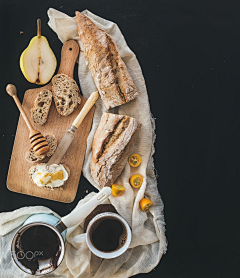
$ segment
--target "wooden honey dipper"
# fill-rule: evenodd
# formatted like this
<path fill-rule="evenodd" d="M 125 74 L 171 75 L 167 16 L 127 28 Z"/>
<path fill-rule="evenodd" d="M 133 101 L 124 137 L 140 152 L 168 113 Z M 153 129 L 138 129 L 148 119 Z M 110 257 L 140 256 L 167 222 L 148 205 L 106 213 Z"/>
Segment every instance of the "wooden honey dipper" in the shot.
<path fill-rule="evenodd" d="M 49 146 L 45 138 L 39 131 L 35 130 L 34 130 L 25 113 L 19 100 L 17 96 L 17 90 L 15 86 L 11 84 L 8 84 L 6 88 L 7 93 L 11 96 L 12 96 L 17 106 L 20 111 L 22 116 L 30 131 L 29 136 L 30 142 L 33 149 L 37 155 L 41 155 L 49 151 Z"/>

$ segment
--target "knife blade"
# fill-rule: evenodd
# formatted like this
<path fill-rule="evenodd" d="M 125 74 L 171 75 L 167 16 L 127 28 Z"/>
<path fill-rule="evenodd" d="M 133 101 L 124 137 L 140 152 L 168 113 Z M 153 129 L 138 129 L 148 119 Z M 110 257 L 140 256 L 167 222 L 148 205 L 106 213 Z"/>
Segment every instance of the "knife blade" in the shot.
<path fill-rule="evenodd" d="M 71 126 L 71 127 L 66 133 L 59 144 L 55 152 L 50 159 L 47 164 L 47 166 L 54 164 L 59 164 L 61 161 L 64 155 L 68 149 L 72 142 L 74 138 L 74 131 L 75 133 L 76 128 L 73 126 Z M 75 128 L 75 130 L 73 129 Z"/>
<path fill-rule="evenodd" d="M 68 131 L 66 133 L 59 144 L 55 152 L 50 159 L 47 164 L 47 166 L 51 165 L 52 164 L 59 164 L 67 151 L 72 142 L 74 138 L 74 134 L 77 129 L 80 125 L 87 114 L 92 107 L 95 103 L 99 96 L 99 95 L 98 91 L 92 93 L 88 99 L 78 115 L 75 119 L 72 125 Z"/>

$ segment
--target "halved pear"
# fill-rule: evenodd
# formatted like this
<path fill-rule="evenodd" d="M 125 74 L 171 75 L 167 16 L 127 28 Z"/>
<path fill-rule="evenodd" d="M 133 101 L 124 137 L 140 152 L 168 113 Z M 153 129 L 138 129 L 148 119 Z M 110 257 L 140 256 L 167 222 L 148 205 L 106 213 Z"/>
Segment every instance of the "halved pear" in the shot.
<path fill-rule="evenodd" d="M 55 56 L 45 36 L 41 36 L 40 23 L 42 22 L 38 19 L 38 35 L 32 38 L 28 46 L 21 55 L 20 60 L 20 67 L 23 74 L 28 81 L 32 83 L 41 84 L 46 84 L 50 80 L 54 73 L 57 65 L 57 61 Z"/>

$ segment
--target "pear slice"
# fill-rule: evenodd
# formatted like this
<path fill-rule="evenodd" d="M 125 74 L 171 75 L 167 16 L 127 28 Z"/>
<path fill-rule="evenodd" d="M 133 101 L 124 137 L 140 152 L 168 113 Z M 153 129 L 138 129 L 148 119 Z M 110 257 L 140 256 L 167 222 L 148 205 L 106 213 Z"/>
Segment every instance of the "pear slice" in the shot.
<path fill-rule="evenodd" d="M 46 37 L 41 35 L 41 21 L 39 18 L 37 21 L 38 32 L 37 30 L 37 36 L 33 37 L 30 42 L 28 46 L 21 55 L 20 60 L 20 67 L 23 74 L 28 81 L 32 83 L 41 84 L 46 84 L 50 80 L 54 73 L 57 65 L 57 61 L 55 56 L 47 41 Z"/>

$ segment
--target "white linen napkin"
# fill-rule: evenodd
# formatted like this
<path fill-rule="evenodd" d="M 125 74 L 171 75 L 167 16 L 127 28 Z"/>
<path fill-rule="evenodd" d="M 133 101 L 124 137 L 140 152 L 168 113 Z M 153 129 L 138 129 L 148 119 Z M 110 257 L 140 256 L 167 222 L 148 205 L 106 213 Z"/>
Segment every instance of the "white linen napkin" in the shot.
<path fill-rule="evenodd" d="M 63 261 L 59 268 L 46 277 L 77 278 L 126 278 L 141 273 L 146 273 L 152 270 L 159 262 L 162 256 L 166 252 L 167 248 L 163 210 L 163 204 L 158 190 L 153 161 L 155 134 L 155 122 L 151 115 L 146 87 L 140 66 L 135 55 L 129 48 L 121 32 L 116 24 L 86 11 L 82 12 L 87 16 L 98 26 L 112 36 L 116 43 L 121 57 L 125 63 L 130 74 L 138 90 L 140 96 L 134 100 L 113 109 L 107 110 L 101 100 L 97 101 L 91 130 L 87 142 L 87 146 L 83 168 L 83 174 L 93 186 L 99 188 L 92 178 L 90 170 L 91 148 L 94 135 L 103 113 L 108 112 L 135 117 L 142 125 L 139 135 L 134 147 L 133 153 L 139 154 L 142 159 L 141 165 L 135 169 L 131 168 L 128 163 L 115 183 L 123 185 L 125 189 L 125 193 L 118 197 L 110 197 L 110 201 L 119 213 L 128 223 L 132 230 L 132 241 L 130 247 L 124 254 L 117 258 L 109 260 L 102 260 L 91 253 L 87 247 L 83 231 L 82 224 L 67 230 L 66 254 Z M 0 214 L 0 258 L 0 277 L 28 277 L 32 276 L 21 272 L 13 263 L 10 254 L 10 244 L 17 227 L 22 224 L 30 214 L 42 212 L 51 213 L 49 209 L 42 207 L 26 207 L 13 212 Z M 49 26 L 55 31 L 62 42 L 72 39 L 78 41 L 80 48 L 78 75 L 82 94 L 86 99 L 96 88 L 92 75 L 85 62 L 83 46 L 78 35 L 75 17 L 70 17 L 65 14 L 51 8 L 48 10 Z M 144 181 L 140 189 L 133 189 L 129 183 L 129 177 L 136 173 L 140 174 L 144 177 Z M 149 212 L 143 212 L 139 206 L 139 202 L 144 196 L 152 200 L 154 205 Z M 95 193 L 90 193 L 77 205 L 81 205 L 92 197 Z"/>

